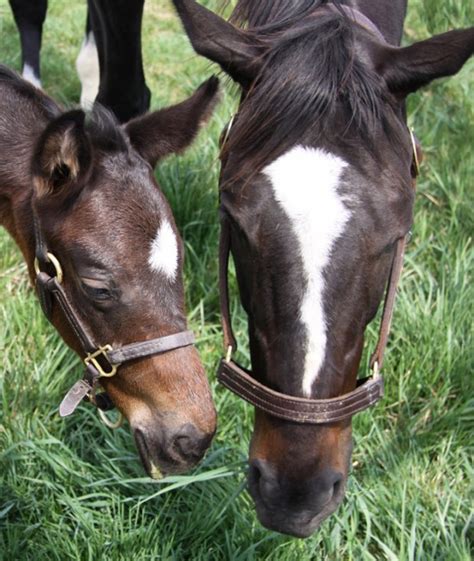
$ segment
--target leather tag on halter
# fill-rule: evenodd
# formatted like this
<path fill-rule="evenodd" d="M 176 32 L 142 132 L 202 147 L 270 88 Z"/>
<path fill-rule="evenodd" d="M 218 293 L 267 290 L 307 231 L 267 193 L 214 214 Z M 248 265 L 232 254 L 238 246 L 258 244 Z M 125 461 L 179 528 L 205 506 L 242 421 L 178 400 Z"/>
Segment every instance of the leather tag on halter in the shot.
<path fill-rule="evenodd" d="M 80 403 L 91 391 L 92 387 L 87 381 L 83 380 L 78 380 L 68 392 L 62 401 L 59 408 L 59 413 L 61 417 L 66 417 L 72 414 L 76 409 Z"/>

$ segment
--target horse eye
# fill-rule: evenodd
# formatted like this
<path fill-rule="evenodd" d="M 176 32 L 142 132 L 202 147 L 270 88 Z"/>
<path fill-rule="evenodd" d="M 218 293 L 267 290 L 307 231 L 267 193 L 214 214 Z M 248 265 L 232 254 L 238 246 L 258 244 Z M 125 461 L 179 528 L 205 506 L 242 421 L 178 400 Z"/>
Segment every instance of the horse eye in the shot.
<path fill-rule="evenodd" d="M 96 286 L 82 281 L 82 285 L 85 291 L 89 298 L 93 300 L 100 301 L 105 301 L 109 300 L 113 298 L 113 292 L 106 287 L 102 286 Z"/>
<path fill-rule="evenodd" d="M 110 298 L 111 298 L 111 294 L 109 290 L 104 288 L 93 288 L 91 292 L 93 293 L 94 299 L 101 300 L 106 300 Z"/>

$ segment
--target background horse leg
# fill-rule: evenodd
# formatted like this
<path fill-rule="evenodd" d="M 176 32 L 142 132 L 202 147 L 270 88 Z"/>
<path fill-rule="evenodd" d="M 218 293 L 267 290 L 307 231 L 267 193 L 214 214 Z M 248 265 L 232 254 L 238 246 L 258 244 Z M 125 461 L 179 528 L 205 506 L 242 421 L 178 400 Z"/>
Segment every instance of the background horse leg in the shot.
<path fill-rule="evenodd" d="M 76 61 L 76 69 L 82 85 L 80 104 L 86 110 L 91 107 L 98 93 L 100 81 L 100 76 L 98 51 L 94 34 L 91 27 L 91 17 L 89 11 L 86 22 L 86 30 L 84 40 L 79 54 Z"/>
<path fill-rule="evenodd" d="M 99 54 L 100 74 L 100 86 L 97 101 L 109 108 L 113 111 L 121 122 L 125 122 L 134 117 L 147 111 L 150 104 L 150 91 L 146 85 L 143 68 L 141 49 L 141 27 L 143 12 L 144 0 L 88 0 L 91 28 L 95 37 Z"/>
<path fill-rule="evenodd" d="M 20 35 L 22 54 L 22 73 L 23 77 L 37 87 L 41 87 L 40 74 L 40 55 L 42 32 L 43 24 L 46 16 L 47 8 L 47 0 L 9 0 L 12 10 Z"/>

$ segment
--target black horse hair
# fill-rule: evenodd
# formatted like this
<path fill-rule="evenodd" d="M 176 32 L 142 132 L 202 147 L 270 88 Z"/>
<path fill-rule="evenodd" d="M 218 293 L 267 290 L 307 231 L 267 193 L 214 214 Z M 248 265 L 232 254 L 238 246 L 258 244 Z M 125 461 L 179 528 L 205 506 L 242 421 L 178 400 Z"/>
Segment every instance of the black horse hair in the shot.
<path fill-rule="evenodd" d="M 349 137 L 371 144 L 380 125 L 388 132 L 389 127 L 384 116 L 387 99 L 382 80 L 365 64 L 356 58 L 353 22 L 342 12 L 333 11 L 313 17 L 312 12 L 328 2 L 324 0 L 276 0 L 272 2 L 255 2 L 251 0 L 239 0 L 231 19 L 235 23 L 247 27 L 249 33 L 254 33 L 263 49 L 261 70 L 243 101 L 232 134 L 223 149 L 223 157 L 238 147 L 239 157 L 249 162 L 254 169 L 259 169 L 297 143 L 307 134 L 335 136 L 334 120 L 338 111 L 344 110 L 344 125 L 339 133 L 340 140 L 349 142 L 347 131 L 358 131 Z"/>

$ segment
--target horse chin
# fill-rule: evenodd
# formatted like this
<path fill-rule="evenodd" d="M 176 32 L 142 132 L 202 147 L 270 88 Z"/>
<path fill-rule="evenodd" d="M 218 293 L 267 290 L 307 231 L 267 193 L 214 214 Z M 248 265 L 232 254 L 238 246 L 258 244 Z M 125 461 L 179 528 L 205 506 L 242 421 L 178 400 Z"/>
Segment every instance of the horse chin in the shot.
<path fill-rule="evenodd" d="M 339 502 L 332 502 L 321 512 L 311 518 L 311 515 L 294 515 L 290 513 L 273 513 L 261 508 L 256 504 L 256 510 L 259 521 L 267 529 L 283 534 L 298 538 L 304 539 L 310 537 L 318 530 L 322 523 L 336 511 L 342 501 L 342 496 Z"/>

